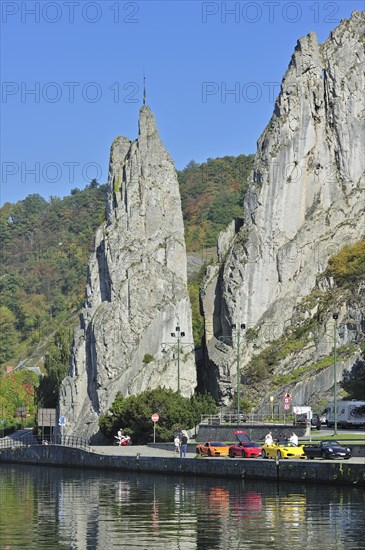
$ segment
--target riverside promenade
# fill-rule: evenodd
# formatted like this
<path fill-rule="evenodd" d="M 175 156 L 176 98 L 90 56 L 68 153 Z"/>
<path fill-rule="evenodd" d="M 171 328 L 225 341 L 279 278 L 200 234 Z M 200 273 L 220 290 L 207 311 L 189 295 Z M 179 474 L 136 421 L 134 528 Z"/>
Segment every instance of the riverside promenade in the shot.
<path fill-rule="evenodd" d="M 365 465 L 363 457 L 353 458 L 348 461 L 306 460 L 263 460 L 265 459 L 196 458 L 194 445 L 189 446 L 186 458 L 175 457 L 172 444 L 161 449 L 158 445 L 117 447 L 113 446 L 91 446 L 85 449 L 63 445 L 28 444 L 0 448 L 0 463 L 28 464 L 60 467 L 101 469 L 105 470 L 139 472 L 149 474 L 160 473 L 174 475 L 216 477 L 220 478 L 257 479 L 273 482 L 287 481 L 305 483 L 325 483 L 333 485 L 346 485 L 365 486 Z"/>

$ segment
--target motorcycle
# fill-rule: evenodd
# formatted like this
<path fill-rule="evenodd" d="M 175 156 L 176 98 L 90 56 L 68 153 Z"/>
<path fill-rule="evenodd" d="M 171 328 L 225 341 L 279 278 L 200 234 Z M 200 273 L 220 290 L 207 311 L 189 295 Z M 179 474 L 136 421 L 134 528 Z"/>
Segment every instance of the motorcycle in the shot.
<path fill-rule="evenodd" d="M 114 446 L 123 446 L 132 445 L 132 441 L 130 436 L 126 435 L 117 436 L 119 435 L 115 436 L 114 435 L 115 440 L 113 443 Z"/>

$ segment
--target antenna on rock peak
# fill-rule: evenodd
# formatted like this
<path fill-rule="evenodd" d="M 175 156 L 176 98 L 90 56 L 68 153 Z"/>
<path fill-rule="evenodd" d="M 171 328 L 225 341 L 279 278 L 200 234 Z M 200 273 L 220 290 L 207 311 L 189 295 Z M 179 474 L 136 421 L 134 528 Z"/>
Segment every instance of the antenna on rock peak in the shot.
<path fill-rule="evenodd" d="M 147 105 L 146 104 L 146 87 L 145 83 L 146 79 L 145 74 L 143 74 L 143 106 Z"/>

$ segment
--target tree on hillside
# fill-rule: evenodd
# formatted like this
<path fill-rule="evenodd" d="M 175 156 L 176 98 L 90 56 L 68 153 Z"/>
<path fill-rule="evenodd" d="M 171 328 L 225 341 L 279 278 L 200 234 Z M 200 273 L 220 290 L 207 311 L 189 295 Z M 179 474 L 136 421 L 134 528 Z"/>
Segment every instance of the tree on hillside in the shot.
<path fill-rule="evenodd" d="M 223 229 L 235 218 L 243 216 L 243 202 L 248 186 L 247 180 L 253 165 L 253 155 L 241 155 L 237 157 L 228 157 L 209 159 L 205 163 L 199 164 L 192 161 L 183 170 L 178 172 L 185 230 L 186 245 L 189 251 L 198 251 L 204 246 L 215 246 L 219 232 Z"/>
<path fill-rule="evenodd" d="M 67 374 L 69 366 L 70 349 L 71 341 L 71 336 L 65 328 L 61 328 L 55 334 L 52 342 L 49 347 L 45 357 L 45 362 L 44 366 L 47 374 L 42 379 L 38 388 L 37 399 L 39 406 L 46 408 L 56 408 L 58 401 L 60 384 Z"/>
<path fill-rule="evenodd" d="M 338 253 L 329 259 L 326 274 L 334 278 L 338 286 L 341 286 L 362 281 L 364 277 L 365 269 L 365 238 L 355 243 L 343 246 Z"/>
<path fill-rule="evenodd" d="M 30 355 L 35 342 L 39 341 L 41 331 L 46 336 L 52 333 L 71 313 L 82 302 L 87 272 L 87 264 L 93 245 L 95 230 L 105 219 L 105 210 L 107 187 L 94 181 L 75 194 L 62 198 L 52 197 L 48 202 L 38 195 L 30 195 L 25 199 L 14 204 L 6 203 L 0 209 L 0 239 L 1 243 L 0 256 L 1 273 L 0 282 L 0 303 L 8 308 L 15 317 L 15 327 L 18 332 L 19 346 L 11 346 L 15 353 L 6 360 L 15 362 L 18 358 L 18 351 L 22 345 L 22 355 Z"/>
<path fill-rule="evenodd" d="M 19 420 L 14 420 L 14 415 L 18 413 L 18 407 L 25 407 L 27 414 L 34 415 L 36 411 L 35 398 L 36 389 L 39 383 L 39 376 L 27 368 L 14 371 L 6 375 L 0 375 L 0 409 L 7 426 Z"/>
<path fill-rule="evenodd" d="M 348 393 L 348 398 L 351 399 L 361 400 L 365 400 L 365 352 L 362 358 L 357 359 L 350 371 L 345 370 L 343 374 L 343 379 L 340 384 L 343 389 Z"/>
<path fill-rule="evenodd" d="M 15 316 L 8 308 L 4 306 L 0 306 L 0 364 L 4 364 L 9 361 L 15 352 L 17 346 L 19 342 L 19 334 L 16 329 L 16 320 Z"/>

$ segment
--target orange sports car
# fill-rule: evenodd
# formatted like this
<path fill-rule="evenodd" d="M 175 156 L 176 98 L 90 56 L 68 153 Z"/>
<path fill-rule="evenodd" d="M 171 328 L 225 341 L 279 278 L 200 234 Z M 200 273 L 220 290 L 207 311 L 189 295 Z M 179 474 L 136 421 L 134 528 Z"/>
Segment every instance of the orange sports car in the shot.
<path fill-rule="evenodd" d="M 196 454 L 202 456 L 216 457 L 225 456 L 227 457 L 229 453 L 229 446 L 221 442 L 208 442 L 204 444 L 198 444 L 196 447 Z"/>

